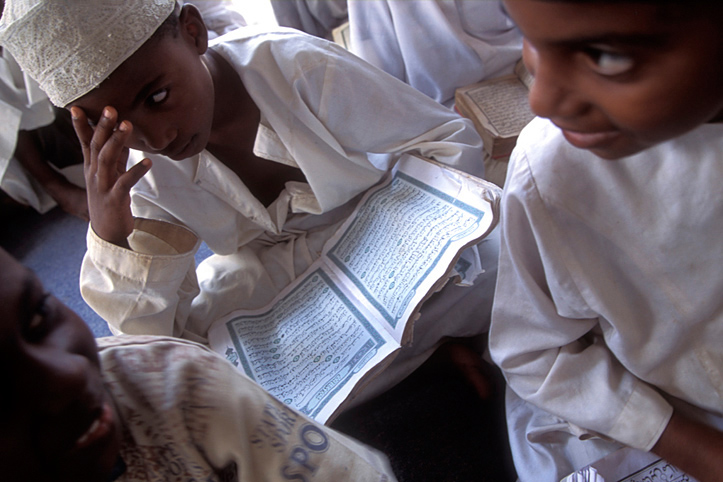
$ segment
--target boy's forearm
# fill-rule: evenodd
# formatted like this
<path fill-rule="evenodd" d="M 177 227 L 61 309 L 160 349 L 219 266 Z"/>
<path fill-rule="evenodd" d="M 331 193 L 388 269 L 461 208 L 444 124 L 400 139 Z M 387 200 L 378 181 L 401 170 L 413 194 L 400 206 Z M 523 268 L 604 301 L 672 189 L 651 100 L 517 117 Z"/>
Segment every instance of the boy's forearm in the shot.
<path fill-rule="evenodd" d="M 713 428 L 688 419 L 674 411 L 667 427 L 651 451 L 700 481 L 700 482 L 719 481 L 723 472 L 723 433 Z"/>
<path fill-rule="evenodd" d="M 67 180 L 59 173 L 50 167 L 44 158 L 37 145 L 37 139 L 35 135 L 32 131 L 20 131 L 18 135 L 16 148 L 14 156 L 23 167 L 27 170 L 30 175 L 50 192 L 54 186 L 66 184 Z"/>

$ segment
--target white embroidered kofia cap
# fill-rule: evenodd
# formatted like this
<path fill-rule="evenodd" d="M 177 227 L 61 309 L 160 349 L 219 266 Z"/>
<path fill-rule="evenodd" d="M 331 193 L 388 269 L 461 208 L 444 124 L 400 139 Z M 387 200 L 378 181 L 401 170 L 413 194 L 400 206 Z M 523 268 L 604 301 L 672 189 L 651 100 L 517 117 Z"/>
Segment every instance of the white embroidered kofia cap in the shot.
<path fill-rule="evenodd" d="M 24 71 L 36 81 L 56 106 L 63 107 L 94 89 L 141 46 L 148 40 L 174 9 L 175 0 L 6 0 L 0 26 L 0 44 L 10 52 Z"/>

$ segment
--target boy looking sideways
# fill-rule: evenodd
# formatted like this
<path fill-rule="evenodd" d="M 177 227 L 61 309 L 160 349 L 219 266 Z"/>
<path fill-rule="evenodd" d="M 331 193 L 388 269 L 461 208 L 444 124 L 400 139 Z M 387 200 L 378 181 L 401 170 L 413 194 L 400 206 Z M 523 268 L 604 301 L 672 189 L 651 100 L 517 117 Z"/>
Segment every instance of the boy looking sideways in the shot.
<path fill-rule="evenodd" d="M 209 324 L 234 309 L 262 307 L 317 259 L 322 246 L 351 211 L 354 198 L 376 183 L 402 153 L 415 153 L 481 176 L 482 170 L 481 142 L 471 123 L 330 42 L 287 29 L 267 31 L 244 27 L 220 38 L 209 47 L 206 27 L 197 9 L 188 3 L 179 9 L 174 0 L 88 1 L 8 0 L 0 36 L 7 48 L 19 50 L 18 62 L 39 81 L 55 104 L 70 108 L 84 152 L 91 224 L 81 278 L 81 291 L 86 301 L 110 324 L 114 333 L 172 335 L 205 343 Z M 450 284 L 422 308 L 422 317 L 415 323 L 414 346 L 397 357 L 404 376 L 420 364 L 444 336 L 471 336 L 486 332 L 496 272 L 497 244 L 493 238 L 469 250 L 468 283 L 482 272 L 471 289 Z M 202 239 L 214 254 L 196 269 L 194 255 Z M 129 148 L 145 152 L 126 163 Z M 20 45 L 35 41 L 33 52 L 25 52 Z M 400 379 L 387 370 L 391 383 Z"/>
<path fill-rule="evenodd" d="M 257 480 L 350 480 L 395 481 L 384 456 L 328 428 L 324 428 L 283 405 L 223 359 L 200 345 L 179 339 L 147 336 L 101 338 L 97 344 L 86 324 L 72 311 L 45 290 L 35 275 L 0 248 L 0 301 L 5 310 L 0 322 L 0 350 L 5 386 L 0 427 L 0 466 L 4 480 L 90 482 L 144 480 L 187 480 L 220 481 Z"/>
<path fill-rule="evenodd" d="M 505 0 L 505 7 L 524 35 L 523 58 L 535 79 L 529 101 L 538 117 L 521 134 L 509 170 L 502 205 L 502 239 L 498 282 L 490 338 L 491 355 L 508 379 L 508 427 L 518 473 L 522 481 L 555 481 L 624 445 L 657 454 L 702 481 L 722 480 L 723 468 L 723 280 L 720 269 L 723 258 L 723 124 L 723 30 L 723 3 L 703 1 L 575 1 Z"/>

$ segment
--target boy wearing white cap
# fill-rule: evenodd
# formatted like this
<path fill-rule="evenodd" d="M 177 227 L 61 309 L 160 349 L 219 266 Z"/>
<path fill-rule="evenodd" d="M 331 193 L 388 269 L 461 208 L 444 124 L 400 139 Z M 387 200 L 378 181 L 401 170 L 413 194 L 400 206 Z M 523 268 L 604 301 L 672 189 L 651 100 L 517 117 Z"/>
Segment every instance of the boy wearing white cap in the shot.
<path fill-rule="evenodd" d="M 233 309 L 262 307 L 317 258 L 322 246 L 351 210 L 351 200 L 374 184 L 402 153 L 414 153 L 482 176 L 481 142 L 471 124 L 414 89 L 373 68 L 332 43 L 283 28 L 268 32 L 245 27 L 222 37 L 209 46 L 205 25 L 195 6 L 177 7 L 174 0 L 108 0 L 100 2 L 23 0 L 8 2 L 0 32 L 4 46 L 19 53 L 18 62 L 37 79 L 55 104 L 70 108 L 85 154 L 91 225 L 81 276 L 83 298 L 119 333 L 172 335 L 205 342 L 209 324 Z M 486 332 L 496 273 L 497 243 L 493 237 L 472 248 L 474 287 L 468 288 L 448 284 L 439 295 L 426 303 L 415 326 L 414 346 L 404 351 L 367 394 L 389 387 L 423 362 L 444 336 L 467 337 Z M 202 239 L 214 254 L 196 269 L 194 255 Z M 145 152 L 137 157 L 126 163 L 129 148 Z M 33 51 L 21 48 L 32 41 Z"/>

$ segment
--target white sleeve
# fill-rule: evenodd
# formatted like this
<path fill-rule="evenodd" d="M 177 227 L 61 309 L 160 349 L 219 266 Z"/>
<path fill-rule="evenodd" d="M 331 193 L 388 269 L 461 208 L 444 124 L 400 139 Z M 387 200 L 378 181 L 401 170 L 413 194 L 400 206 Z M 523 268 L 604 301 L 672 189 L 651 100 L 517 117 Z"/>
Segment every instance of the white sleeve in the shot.
<path fill-rule="evenodd" d="M 125 249 L 102 240 L 89 228 L 87 238 L 88 249 L 82 263 L 80 277 L 80 291 L 85 301 L 108 323 L 113 333 L 177 336 L 201 342 L 206 340 L 185 328 L 192 301 L 200 291 L 196 277 L 194 255 L 200 243 L 196 236 L 184 227 L 160 221 L 137 218 L 133 235 L 129 239 L 132 249 Z"/>
<path fill-rule="evenodd" d="M 501 216 L 502 236 L 498 278 L 490 334 L 490 351 L 495 362 L 501 367 L 511 388 L 523 399 L 578 426 L 609 437 L 636 448 L 650 450 L 663 432 L 672 413 L 672 408 L 657 391 L 627 371 L 608 348 L 603 339 L 595 312 L 586 304 L 580 288 L 576 285 L 567 268 L 569 257 L 564 247 L 566 240 L 561 237 L 537 190 L 524 154 L 518 150 L 513 156 L 503 198 Z"/>

